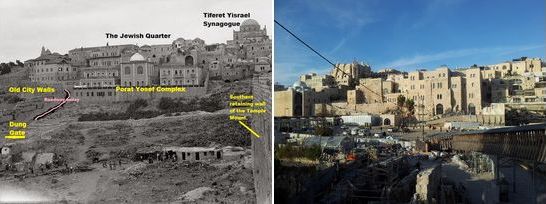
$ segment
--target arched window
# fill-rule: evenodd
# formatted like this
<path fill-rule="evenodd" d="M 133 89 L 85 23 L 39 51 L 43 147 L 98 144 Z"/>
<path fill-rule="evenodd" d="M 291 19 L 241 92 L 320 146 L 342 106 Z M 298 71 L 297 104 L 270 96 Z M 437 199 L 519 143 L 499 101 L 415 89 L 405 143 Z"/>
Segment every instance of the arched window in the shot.
<path fill-rule="evenodd" d="M 144 70 L 143 72 L 143 67 L 142 66 L 138 66 L 137 69 L 137 74 L 143 74 Z"/>
<path fill-rule="evenodd" d="M 131 73 L 131 68 L 128 66 L 124 68 L 124 74 L 126 75 L 130 75 Z"/>
<path fill-rule="evenodd" d="M 194 62 L 194 60 L 192 56 L 187 56 L 185 59 L 185 65 L 188 66 L 193 66 Z"/>

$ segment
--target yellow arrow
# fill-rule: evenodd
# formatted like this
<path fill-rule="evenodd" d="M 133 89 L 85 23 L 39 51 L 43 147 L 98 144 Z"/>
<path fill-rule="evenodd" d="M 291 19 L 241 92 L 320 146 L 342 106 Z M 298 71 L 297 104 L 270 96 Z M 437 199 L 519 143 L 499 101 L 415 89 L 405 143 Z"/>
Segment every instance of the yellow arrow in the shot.
<path fill-rule="evenodd" d="M 258 138 L 260 138 L 260 135 L 259 135 L 253 130 L 248 126 L 246 124 L 239 120 L 238 122 L 249 131 L 255 136 Z"/>

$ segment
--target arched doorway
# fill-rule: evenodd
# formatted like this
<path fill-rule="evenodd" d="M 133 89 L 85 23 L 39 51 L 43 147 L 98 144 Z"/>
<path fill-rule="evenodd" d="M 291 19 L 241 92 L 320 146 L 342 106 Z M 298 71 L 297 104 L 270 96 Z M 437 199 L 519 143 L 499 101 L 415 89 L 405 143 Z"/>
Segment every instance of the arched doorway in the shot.
<path fill-rule="evenodd" d="M 389 118 L 385 118 L 383 124 L 383 125 L 387 126 L 391 125 L 391 120 Z"/>
<path fill-rule="evenodd" d="M 192 56 L 187 56 L 185 59 L 185 65 L 188 66 L 193 66 L 194 64 L 194 60 Z"/>
<path fill-rule="evenodd" d="M 474 104 L 472 103 L 471 102 L 468 106 L 468 114 L 473 115 L 477 114 L 476 113 L 476 108 Z"/>
<path fill-rule="evenodd" d="M 441 104 L 437 104 L 436 107 L 436 111 L 435 109 L 436 115 L 440 115 L 444 113 L 443 105 Z"/>

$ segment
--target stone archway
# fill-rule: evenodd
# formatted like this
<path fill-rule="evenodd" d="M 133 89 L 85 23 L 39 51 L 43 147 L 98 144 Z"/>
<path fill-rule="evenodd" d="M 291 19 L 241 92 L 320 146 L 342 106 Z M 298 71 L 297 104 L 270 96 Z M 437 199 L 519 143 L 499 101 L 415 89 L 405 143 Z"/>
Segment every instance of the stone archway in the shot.
<path fill-rule="evenodd" d="M 471 102 L 468 106 L 468 114 L 471 115 L 475 115 L 476 113 L 476 108 L 474 104 L 472 103 Z"/>
<path fill-rule="evenodd" d="M 383 125 L 387 126 L 391 125 L 391 120 L 389 118 L 385 118 L 383 122 Z"/>
<path fill-rule="evenodd" d="M 444 114 L 444 109 L 442 104 L 437 104 L 435 110 L 436 115 L 440 115 Z"/>

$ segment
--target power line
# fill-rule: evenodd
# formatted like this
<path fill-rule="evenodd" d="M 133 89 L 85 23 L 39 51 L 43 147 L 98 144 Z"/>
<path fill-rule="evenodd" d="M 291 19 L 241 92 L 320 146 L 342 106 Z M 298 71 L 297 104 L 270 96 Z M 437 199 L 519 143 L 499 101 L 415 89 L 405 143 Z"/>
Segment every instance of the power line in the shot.
<path fill-rule="evenodd" d="M 336 69 L 340 71 L 343 75 L 348 76 L 350 75 L 345 72 L 345 71 L 341 69 L 325 57 L 317 51 L 304 41 L 288 29 L 276 20 L 274 20 L 275 24 L 279 25 L 282 28 L 292 36 L 297 39 L 297 40 L 303 44 L 308 48 L 330 64 Z M 380 96 L 382 101 L 384 100 L 384 96 L 361 84 L 359 84 L 368 90 L 372 93 L 378 96 Z M 397 104 L 393 102 L 392 102 L 390 103 Z M 386 101 L 389 102 L 391 101 Z"/>
<path fill-rule="evenodd" d="M 317 51 L 304 41 L 301 39 L 296 35 L 276 20 L 273 21 L 278 25 L 295 38 L 300 42 L 303 44 L 312 51 L 330 64 L 343 73 L 343 74 L 348 76 L 348 74 L 344 72 L 344 71 L 340 69 L 333 63 Z"/>

